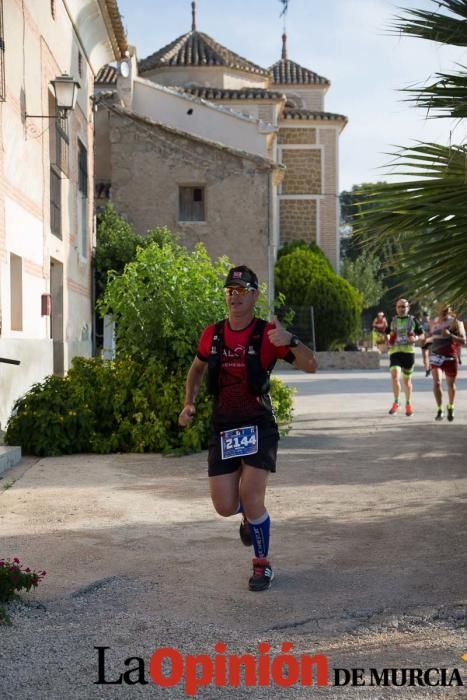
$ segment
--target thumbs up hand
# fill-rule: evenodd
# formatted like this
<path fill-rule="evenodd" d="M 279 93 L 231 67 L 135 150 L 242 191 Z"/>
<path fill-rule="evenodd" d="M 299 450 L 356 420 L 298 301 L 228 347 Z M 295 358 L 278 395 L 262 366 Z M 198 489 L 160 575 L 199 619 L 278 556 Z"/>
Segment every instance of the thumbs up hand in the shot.
<path fill-rule="evenodd" d="M 277 316 L 273 315 L 271 321 L 274 327 L 268 331 L 268 337 L 271 343 L 272 344 L 277 347 L 285 346 L 289 346 L 292 336 L 292 334 L 283 327 L 277 318 Z"/>

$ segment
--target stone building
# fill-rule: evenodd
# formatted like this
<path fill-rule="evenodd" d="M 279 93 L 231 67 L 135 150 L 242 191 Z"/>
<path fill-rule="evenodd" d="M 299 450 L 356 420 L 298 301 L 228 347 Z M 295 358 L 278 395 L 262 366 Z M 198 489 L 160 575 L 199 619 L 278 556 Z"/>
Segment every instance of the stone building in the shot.
<path fill-rule="evenodd" d="M 236 54 L 196 28 L 194 2 L 192 30 L 137 63 L 135 49 L 123 65 L 103 68 L 96 82 L 99 110 L 96 120 L 96 179 L 101 204 L 110 196 L 117 211 L 126 216 L 140 234 L 155 225 L 166 225 L 178 234 L 188 247 L 202 240 L 213 258 L 226 253 L 236 265 L 248 259 L 273 291 L 273 266 L 280 246 L 287 241 L 302 239 L 319 243 L 336 270 L 338 266 L 338 140 L 347 118 L 325 111 L 324 100 L 330 81 L 287 58 L 287 38 L 284 33 L 281 59 L 266 69 Z"/>
<path fill-rule="evenodd" d="M 75 355 L 91 355 L 93 312 L 91 257 L 94 235 L 93 108 L 94 78 L 104 65 L 124 57 L 127 45 L 116 0 L 82 0 L 64 3 L 52 0 L 0 0 L 0 357 L 20 361 L 19 366 L 0 362 L 0 423 L 4 426 L 14 401 L 35 383 L 52 373 L 64 374 Z M 58 112 L 56 98 L 51 81 L 67 73 L 78 85 L 76 106 L 65 115 Z"/>

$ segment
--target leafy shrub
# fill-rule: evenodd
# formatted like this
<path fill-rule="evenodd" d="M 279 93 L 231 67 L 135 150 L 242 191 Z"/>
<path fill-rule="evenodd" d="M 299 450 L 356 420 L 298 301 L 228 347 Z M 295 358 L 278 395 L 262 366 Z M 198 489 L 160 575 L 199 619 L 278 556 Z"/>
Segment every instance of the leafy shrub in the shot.
<path fill-rule="evenodd" d="M 290 253 L 279 258 L 275 267 L 275 285 L 276 293 L 282 293 L 285 297 L 287 304 L 298 305 L 309 305 L 311 296 L 310 291 L 311 286 L 317 275 L 322 275 L 330 272 L 328 263 L 323 257 L 301 247 L 298 247 Z"/>
<path fill-rule="evenodd" d="M 139 247 L 144 248 L 151 244 L 162 245 L 176 245 L 175 235 L 166 227 L 157 227 L 148 231 L 144 236 L 136 233 L 131 225 L 115 212 L 110 203 L 104 211 L 97 216 L 96 247 L 94 253 L 94 265 L 96 273 L 96 295 L 99 299 L 104 293 L 107 283 L 108 273 L 112 271 L 120 275 L 128 263 L 134 260 Z"/>
<path fill-rule="evenodd" d="M 193 358 L 201 330 L 211 322 L 226 317 L 226 308 L 223 291 L 223 284 L 230 264 L 227 258 L 221 258 L 214 264 L 201 244 L 191 253 L 179 246 L 150 244 L 147 248 L 138 250 L 136 260 L 127 265 L 122 275 L 110 277 L 103 301 L 98 305 L 102 314 L 111 312 L 116 324 L 116 337 L 117 353 L 144 360 L 155 356 L 171 371 L 182 369 L 187 370 Z"/>
<path fill-rule="evenodd" d="M 4 437 L 6 444 L 21 445 L 24 453 L 42 456 L 51 456 L 86 451 L 90 449 L 89 439 L 93 422 L 93 413 L 91 407 L 84 402 L 68 377 L 49 376 L 41 383 L 35 383 L 26 394 L 15 402 Z"/>
<path fill-rule="evenodd" d="M 290 253 L 280 258 L 277 263 L 275 271 L 276 291 L 284 294 L 287 303 L 295 307 L 314 307 L 316 343 L 317 350 L 334 349 L 358 337 L 362 307 L 362 295 L 345 280 L 328 268 L 322 257 L 302 247 L 298 247 Z"/>
<path fill-rule="evenodd" d="M 5 438 L 6 444 L 21 444 L 24 453 L 42 456 L 87 452 L 103 453 L 120 452 L 160 452 L 166 454 L 183 454 L 196 452 L 206 448 L 211 425 L 211 401 L 203 385 L 198 395 L 196 416 L 189 428 L 181 429 L 178 425 L 178 416 L 184 401 L 185 371 L 169 371 L 159 360 L 152 358 L 143 363 L 127 358 L 110 361 L 99 359 L 75 358 L 66 378 L 49 377 L 41 384 L 37 384 L 23 397 L 16 402 L 14 411 L 8 423 Z M 292 391 L 274 377 L 271 393 L 279 423 L 285 431 L 291 419 Z"/>
<path fill-rule="evenodd" d="M 285 255 L 288 255 L 298 249 L 303 249 L 313 253 L 325 262 L 329 270 L 333 269 L 329 260 L 322 249 L 313 241 L 308 243 L 303 240 L 288 241 L 279 249 L 277 257 L 278 260 Z"/>
<path fill-rule="evenodd" d="M 281 436 L 287 435 L 290 430 L 293 416 L 293 406 L 295 390 L 285 384 L 278 377 L 271 377 L 270 384 L 270 392 L 273 408 L 279 428 Z"/>
<path fill-rule="evenodd" d="M 46 575 L 45 571 L 38 572 L 33 571 L 29 568 L 22 568 L 21 562 L 17 557 L 12 560 L 6 559 L 0 559 L 0 603 L 8 602 L 16 596 L 16 592 L 23 590 L 29 591 L 32 588 L 36 588 L 42 578 Z M 0 622 L 10 623 L 9 618 L 4 608 L 0 605 Z"/>

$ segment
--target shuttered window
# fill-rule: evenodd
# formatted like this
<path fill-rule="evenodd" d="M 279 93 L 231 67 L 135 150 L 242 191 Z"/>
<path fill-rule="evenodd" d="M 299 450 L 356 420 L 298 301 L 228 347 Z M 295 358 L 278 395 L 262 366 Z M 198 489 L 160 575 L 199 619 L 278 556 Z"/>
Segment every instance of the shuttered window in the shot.
<path fill-rule="evenodd" d="M 205 188 L 202 186 L 179 186 L 179 213 L 178 220 L 182 222 L 187 222 L 196 221 L 201 222 L 205 221 Z"/>
<path fill-rule="evenodd" d="M 50 171 L 50 228 L 52 233 L 62 239 L 61 210 L 61 178 L 52 165 Z"/>
<path fill-rule="evenodd" d="M 78 140 L 78 227 L 79 251 L 82 258 L 87 258 L 88 254 L 88 173 L 87 150 L 82 143 Z"/>

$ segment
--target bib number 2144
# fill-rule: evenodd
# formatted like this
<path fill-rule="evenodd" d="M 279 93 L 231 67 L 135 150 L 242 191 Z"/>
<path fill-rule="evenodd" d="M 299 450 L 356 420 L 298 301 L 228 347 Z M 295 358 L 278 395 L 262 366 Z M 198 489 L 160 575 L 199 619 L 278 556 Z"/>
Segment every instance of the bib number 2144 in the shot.
<path fill-rule="evenodd" d="M 222 459 L 229 459 L 235 457 L 241 457 L 257 453 L 258 451 L 258 433 L 257 426 L 248 426 L 246 427 L 225 431 L 220 434 Z"/>

